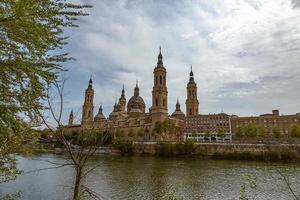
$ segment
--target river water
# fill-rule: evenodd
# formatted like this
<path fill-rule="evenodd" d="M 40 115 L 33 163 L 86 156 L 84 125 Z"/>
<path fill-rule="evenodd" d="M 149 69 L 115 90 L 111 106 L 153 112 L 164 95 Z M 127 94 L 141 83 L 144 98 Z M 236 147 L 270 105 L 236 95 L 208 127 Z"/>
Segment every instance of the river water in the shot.
<path fill-rule="evenodd" d="M 255 194 L 255 199 L 262 200 L 284 200 L 295 199 L 291 193 L 279 172 L 283 173 L 288 180 L 296 194 L 300 196 L 300 165 L 296 163 L 283 163 L 261 162 L 196 159 L 166 158 L 144 157 L 123 157 L 115 156 L 111 157 L 99 156 L 93 159 L 88 166 L 100 165 L 87 178 L 84 184 L 88 186 L 93 190 L 102 195 L 104 199 L 110 200 L 145 199 L 161 199 L 167 194 L 174 193 L 174 196 L 184 199 L 219 200 L 238 200 L 240 195 L 241 186 L 248 183 L 246 176 L 252 176 L 251 180 L 256 179 L 256 189 L 251 189 L 246 187 L 248 195 L 252 198 Z M 0 196 L 6 193 L 12 193 L 21 190 L 22 200 L 59 200 L 70 199 L 71 194 L 70 187 L 73 181 L 73 172 L 71 168 L 63 168 L 38 171 L 30 173 L 26 173 L 30 171 L 55 166 L 46 161 L 61 163 L 65 161 L 61 155 L 45 154 L 28 157 L 20 157 L 18 161 L 20 168 L 26 172 L 15 180 L 8 183 L 0 185 Z"/>

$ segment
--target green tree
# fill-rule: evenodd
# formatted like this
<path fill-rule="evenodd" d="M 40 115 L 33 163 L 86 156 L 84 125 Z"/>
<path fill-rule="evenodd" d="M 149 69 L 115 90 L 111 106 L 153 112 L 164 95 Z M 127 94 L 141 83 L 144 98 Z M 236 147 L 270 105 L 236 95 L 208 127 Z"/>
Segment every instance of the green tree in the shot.
<path fill-rule="evenodd" d="M 272 132 L 274 137 L 276 138 L 280 138 L 281 137 L 281 133 L 279 128 L 277 127 L 273 127 Z"/>
<path fill-rule="evenodd" d="M 197 137 L 197 131 L 195 130 L 192 131 L 192 136 L 193 138 Z"/>
<path fill-rule="evenodd" d="M 243 137 L 245 135 L 244 132 L 244 128 L 240 126 L 239 126 L 236 131 L 236 133 L 235 133 L 237 137 Z"/>
<path fill-rule="evenodd" d="M 300 126 L 296 125 L 292 125 L 289 129 L 289 133 L 291 137 L 295 138 L 300 137 Z"/>
<path fill-rule="evenodd" d="M 115 137 L 120 138 L 124 138 L 124 130 L 120 128 L 117 128 L 116 130 Z"/>
<path fill-rule="evenodd" d="M 254 125 L 250 124 L 244 127 L 245 136 L 246 135 L 248 137 L 256 137 L 258 132 L 257 127 Z"/>
<path fill-rule="evenodd" d="M 218 137 L 222 137 L 221 138 L 225 137 L 225 131 L 223 129 L 219 129 L 218 132 Z"/>
<path fill-rule="evenodd" d="M 128 135 L 128 137 L 133 138 L 135 138 L 135 134 L 136 135 L 134 130 L 132 129 L 130 129 Z"/>
<path fill-rule="evenodd" d="M 141 138 L 144 137 L 144 130 L 141 128 L 140 128 L 137 133 L 137 136 Z"/>
<path fill-rule="evenodd" d="M 258 129 L 258 136 L 262 138 L 265 138 L 266 136 L 266 131 L 265 127 L 261 126 L 259 126 Z"/>
<path fill-rule="evenodd" d="M 16 167 L 16 160 L 11 155 L 15 153 L 22 153 L 27 152 L 30 145 L 37 138 L 33 127 L 39 125 L 35 111 L 43 109 L 42 101 L 46 99 L 49 86 L 58 80 L 59 74 L 63 69 L 61 64 L 69 60 L 68 54 L 64 52 L 58 53 L 67 43 L 67 38 L 64 34 L 64 28 L 71 27 L 77 27 L 74 23 L 78 16 L 86 15 L 82 10 L 88 6 L 75 5 L 64 0 L 2 0 L 0 3 L 0 106 L 0 174 L 1 180 L 7 181 L 16 177 L 19 172 Z"/>

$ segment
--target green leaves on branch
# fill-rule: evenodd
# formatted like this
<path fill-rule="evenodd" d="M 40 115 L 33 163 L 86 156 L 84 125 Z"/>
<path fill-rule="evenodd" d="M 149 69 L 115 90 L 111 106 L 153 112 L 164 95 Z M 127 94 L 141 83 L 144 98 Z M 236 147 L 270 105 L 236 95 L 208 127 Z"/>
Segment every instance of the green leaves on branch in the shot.
<path fill-rule="evenodd" d="M 49 86 L 58 80 L 59 73 L 64 70 L 61 64 L 71 59 L 66 52 L 62 52 L 62 48 L 67 44 L 67 37 L 64 33 L 65 28 L 78 26 L 74 22 L 78 16 L 88 15 L 83 10 L 91 6 L 83 5 L 76 5 L 64 0 L 2 0 L 0 3 L 0 161 L 0 174 L 2 182 L 13 178 L 20 172 L 17 171 L 15 161 L 10 155 L 16 153 L 23 153 L 27 151 L 27 147 L 35 141 L 35 131 L 30 127 L 35 127 L 39 125 L 39 120 L 34 111 L 43 109 L 42 102 L 46 99 Z"/>

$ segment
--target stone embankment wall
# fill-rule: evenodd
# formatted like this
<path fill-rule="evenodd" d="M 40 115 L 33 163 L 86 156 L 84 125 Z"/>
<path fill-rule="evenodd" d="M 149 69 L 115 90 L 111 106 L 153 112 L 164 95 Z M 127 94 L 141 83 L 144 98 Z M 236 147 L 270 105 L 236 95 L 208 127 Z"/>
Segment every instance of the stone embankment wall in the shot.
<path fill-rule="evenodd" d="M 228 143 L 224 144 L 202 143 L 200 144 L 195 144 L 193 153 L 186 156 L 197 157 L 211 157 L 229 159 L 236 159 L 259 160 L 289 160 L 300 161 L 300 144 L 238 144 Z M 156 155 L 157 144 L 135 143 L 134 146 L 134 153 L 137 155 L 147 155 L 152 156 Z"/>

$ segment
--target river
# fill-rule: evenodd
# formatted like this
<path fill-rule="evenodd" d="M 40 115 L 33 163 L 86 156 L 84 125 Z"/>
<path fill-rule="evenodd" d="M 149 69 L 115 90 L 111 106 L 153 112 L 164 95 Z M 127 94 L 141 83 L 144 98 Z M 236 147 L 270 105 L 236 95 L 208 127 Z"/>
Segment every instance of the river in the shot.
<path fill-rule="evenodd" d="M 163 196 L 169 193 L 174 193 L 174 196 L 181 197 L 185 199 L 218 200 L 235 200 L 239 199 L 241 186 L 248 183 L 245 176 L 248 174 L 254 179 L 256 179 L 256 188 L 249 191 L 249 187 L 246 187 L 251 198 L 256 193 L 256 199 L 261 200 L 285 200 L 294 199 L 282 177 L 278 171 L 282 172 L 289 181 L 296 194 L 300 196 L 300 167 L 299 163 L 278 163 L 268 162 L 238 161 L 199 159 L 141 157 L 97 156 L 89 164 L 90 166 L 99 165 L 87 178 L 84 184 L 89 186 L 93 190 L 100 194 L 107 200 L 152 199 L 162 199 Z M 25 172 L 55 166 L 46 161 L 61 163 L 65 160 L 61 155 L 47 154 L 42 154 L 29 157 L 22 157 L 18 158 L 19 167 L 26 173 L 21 175 L 14 181 L 0 185 L 0 194 L 11 193 L 21 190 L 21 199 L 26 200 L 59 200 L 70 199 L 70 187 L 73 181 L 73 172 L 71 168 L 62 168 L 45 170 L 28 173 Z"/>

